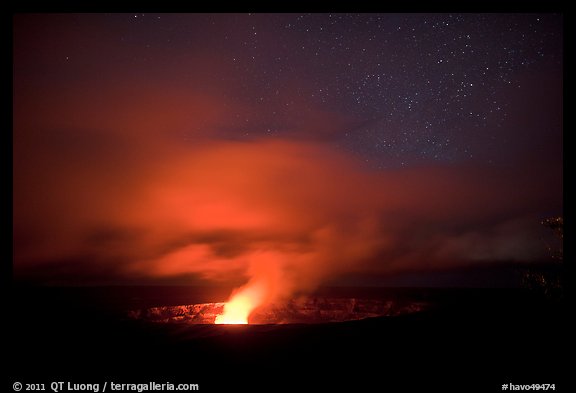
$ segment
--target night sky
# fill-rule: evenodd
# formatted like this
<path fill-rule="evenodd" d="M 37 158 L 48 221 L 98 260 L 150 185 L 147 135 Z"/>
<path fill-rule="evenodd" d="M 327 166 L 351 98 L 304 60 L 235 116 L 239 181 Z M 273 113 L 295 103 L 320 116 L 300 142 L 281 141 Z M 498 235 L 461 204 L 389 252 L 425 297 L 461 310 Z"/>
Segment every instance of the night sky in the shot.
<path fill-rule="evenodd" d="M 14 207 L 14 274 L 17 281 L 45 284 L 174 283 L 239 285 L 251 277 L 265 276 L 285 294 L 352 277 L 355 283 L 374 283 L 371 278 L 467 267 L 541 262 L 549 257 L 546 229 L 539 223 L 545 218 L 562 214 L 562 131 L 563 19 L 557 14 L 140 14 L 21 14 L 14 17 L 13 119 Z"/>

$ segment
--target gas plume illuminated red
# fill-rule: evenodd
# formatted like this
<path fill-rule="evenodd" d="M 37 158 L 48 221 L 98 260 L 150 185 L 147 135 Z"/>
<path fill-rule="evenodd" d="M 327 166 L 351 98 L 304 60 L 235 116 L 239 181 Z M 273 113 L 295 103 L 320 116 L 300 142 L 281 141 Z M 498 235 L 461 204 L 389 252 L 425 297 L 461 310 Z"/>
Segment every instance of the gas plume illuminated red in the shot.
<path fill-rule="evenodd" d="M 207 125 L 192 143 L 183 143 L 179 136 L 165 129 L 178 129 L 191 114 L 172 102 L 173 118 L 156 118 L 140 108 L 147 107 L 132 96 L 117 104 L 123 109 L 108 117 L 99 116 L 98 108 L 81 118 L 95 118 L 94 129 L 81 128 L 68 113 L 77 113 L 74 102 L 65 100 L 60 110 L 43 114 L 54 126 L 48 139 L 34 116 L 18 116 L 14 145 L 15 174 L 14 201 L 15 274 L 21 277 L 40 277 L 45 280 L 112 282 L 119 281 L 152 282 L 211 283 L 242 288 L 234 293 L 221 321 L 249 320 L 250 311 L 266 303 L 290 298 L 294 294 L 307 291 L 335 276 L 360 273 L 368 275 L 485 260 L 524 260 L 538 257 L 539 235 L 532 230 L 531 206 L 545 206 L 557 197 L 549 193 L 562 178 L 544 171 L 517 171 L 500 168 L 435 166 L 374 170 L 356 157 L 321 141 L 311 141 L 296 135 L 291 139 L 264 137 L 237 141 L 220 137 L 217 132 L 215 109 L 221 107 L 204 96 L 183 97 L 179 102 L 195 103 L 193 115 Z M 534 189 L 533 177 L 551 184 Z M 145 94 L 139 95 L 146 102 L 153 100 Z M 81 106 L 85 112 L 93 106 Z"/>

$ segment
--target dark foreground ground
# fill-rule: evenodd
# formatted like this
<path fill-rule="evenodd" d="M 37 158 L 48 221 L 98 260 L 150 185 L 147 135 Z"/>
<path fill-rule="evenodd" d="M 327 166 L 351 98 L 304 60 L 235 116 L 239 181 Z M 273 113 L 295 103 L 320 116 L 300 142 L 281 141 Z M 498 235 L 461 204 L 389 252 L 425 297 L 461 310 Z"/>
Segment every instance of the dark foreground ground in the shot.
<path fill-rule="evenodd" d="M 13 382 L 48 384 L 53 381 L 88 383 L 109 381 L 131 383 L 165 382 L 198 384 L 201 391 L 349 391 L 353 392 L 400 391 L 470 391 L 501 392 L 503 384 L 555 384 L 556 391 L 574 391 L 574 355 L 570 332 L 572 327 L 565 306 L 540 299 L 523 290 L 471 289 L 324 289 L 323 295 L 425 301 L 434 305 L 428 311 L 410 315 L 329 324 L 236 326 L 154 324 L 125 318 L 127 311 L 136 308 L 227 300 L 228 291 L 191 288 L 113 288 L 14 288 L 8 298 L 11 309 L 5 313 L 4 323 L 8 325 L 3 354 L 8 364 L 1 391 L 12 391 Z"/>

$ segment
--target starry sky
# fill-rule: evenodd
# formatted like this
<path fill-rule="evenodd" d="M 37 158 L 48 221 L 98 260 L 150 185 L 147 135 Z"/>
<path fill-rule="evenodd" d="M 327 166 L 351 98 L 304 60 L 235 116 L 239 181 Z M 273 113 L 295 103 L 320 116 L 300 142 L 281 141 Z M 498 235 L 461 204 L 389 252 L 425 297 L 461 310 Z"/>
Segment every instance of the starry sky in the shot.
<path fill-rule="evenodd" d="M 555 14 L 353 14 L 349 13 L 275 14 L 16 14 L 13 21 L 14 213 L 14 277 L 39 283 L 152 282 L 157 279 L 190 283 L 234 281 L 270 266 L 289 275 L 280 280 L 317 285 L 335 277 L 380 276 L 396 272 L 516 262 L 527 263 L 547 259 L 546 236 L 540 224 L 541 219 L 562 213 L 562 118 L 563 16 Z"/>

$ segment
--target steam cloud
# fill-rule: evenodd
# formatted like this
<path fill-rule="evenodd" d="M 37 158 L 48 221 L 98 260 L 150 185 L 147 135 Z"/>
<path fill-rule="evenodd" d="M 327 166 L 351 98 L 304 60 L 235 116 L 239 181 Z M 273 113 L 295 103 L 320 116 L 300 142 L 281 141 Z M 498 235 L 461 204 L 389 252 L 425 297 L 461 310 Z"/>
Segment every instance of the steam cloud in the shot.
<path fill-rule="evenodd" d="M 156 279 L 240 285 L 250 280 L 264 284 L 269 300 L 312 289 L 325 280 L 351 273 L 380 273 L 501 260 L 529 261 L 540 258 L 545 250 L 539 242 L 538 206 L 556 206 L 561 178 L 537 166 L 530 172 L 483 166 L 428 166 L 377 171 L 366 167 L 354 156 L 339 150 L 326 141 L 309 139 L 293 133 L 291 138 L 256 138 L 237 141 L 222 134 L 224 112 L 219 98 L 154 91 L 150 94 L 130 94 L 138 100 L 106 92 L 105 97 L 119 97 L 117 102 L 98 101 L 98 95 L 92 96 L 93 105 L 75 102 L 76 94 L 61 93 L 50 112 L 43 111 L 41 103 L 28 97 L 25 105 L 16 105 L 14 144 L 14 264 L 16 277 L 44 282 L 150 282 Z M 22 116 L 19 108 L 35 108 L 38 117 Z M 195 133 L 180 133 L 185 124 L 194 124 Z"/>

